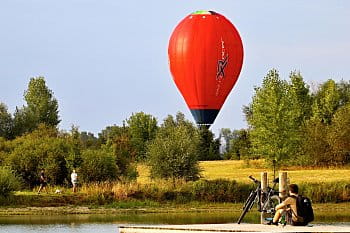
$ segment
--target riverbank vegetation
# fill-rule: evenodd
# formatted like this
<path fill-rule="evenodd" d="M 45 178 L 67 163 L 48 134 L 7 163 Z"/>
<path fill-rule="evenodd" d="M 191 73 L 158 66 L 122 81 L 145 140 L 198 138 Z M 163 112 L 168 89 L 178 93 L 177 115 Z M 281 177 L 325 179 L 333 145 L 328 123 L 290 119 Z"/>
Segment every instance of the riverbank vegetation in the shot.
<path fill-rule="evenodd" d="M 42 77 L 32 78 L 24 95 L 26 105 L 16 109 L 14 114 L 9 113 L 5 104 L 0 102 L 0 170 L 2 175 L 0 185 L 0 200 L 3 205 L 23 206 L 44 204 L 49 206 L 68 205 L 112 205 L 125 202 L 143 204 L 152 206 L 170 202 L 179 204 L 197 202 L 212 203 L 234 203 L 243 202 L 254 185 L 247 178 L 250 174 L 259 177 L 260 171 L 284 170 L 288 170 L 290 181 L 299 184 L 302 191 L 314 201 L 320 203 L 349 201 L 350 131 L 350 82 L 329 80 L 311 90 L 298 72 L 292 72 L 289 77 L 289 81 L 282 80 L 276 70 L 271 70 L 265 77 L 261 86 L 256 88 L 251 103 L 243 108 L 248 125 L 247 129 L 234 130 L 222 129 L 218 138 L 206 127 L 197 127 L 181 113 L 166 117 L 160 124 L 154 116 L 142 112 L 134 113 L 120 126 L 108 126 L 99 133 L 97 137 L 91 133 L 79 130 L 78 126 L 72 126 L 70 131 L 59 130 L 59 119 L 58 102 Z M 50 194 L 36 195 L 39 178 L 39 173 L 43 168 L 49 185 Z M 79 179 L 79 192 L 74 194 L 70 193 L 70 174 L 74 168 L 77 172 Z M 26 191 L 8 195 L 12 191 Z M 60 194 L 52 194 L 60 189 Z"/>
<path fill-rule="evenodd" d="M 189 204 L 197 203 L 200 207 L 208 204 L 243 203 L 255 185 L 244 175 L 209 180 L 202 178 L 200 180 L 187 182 L 184 180 L 177 180 L 176 182 L 163 180 L 148 180 L 141 177 L 149 172 L 144 166 L 139 168 L 141 181 L 127 182 L 113 182 L 85 183 L 80 185 L 77 193 L 72 193 L 71 188 L 64 186 L 49 186 L 48 190 L 38 195 L 35 190 L 18 192 L 11 196 L 0 198 L 0 202 L 4 206 L 20 207 L 27 206 L 40 207 L 49 206 L 53 207 L 58 206 L 87 206 L 94 207 L 99 206 L 119 208 L 160 208 L 163 206 Z M 331 169 L 322 169 L 310 176 L 305 176 L 303 179 L 297 178 L 309 171 L 301 169 L 288 171 L 290 182 L 298 183 L 301 193 L 311 198 L 314 203 L 338 203 L 350 201 L 350 187 L 348 179 L 350 168 L 343 168 L 342 171 L 345 177 L 334 177 L 334 179 L 329 181 L 326 179 L 320 180 L 320 177 L 328 175 L 337 170 Z M 231 161 L 232 167 L 244 173 L 254 175 L 259 178 L 261 168 L 246 168 L 244 163 L 237 161 Z M 221 161 L 215 161 L 213 162 L 202 162 L 200 167 L 205 168 L 207 164 L 220 166 Z M 210 172 L 206 174 L 208 178 L 212 175 Z M 220 172 L 215 171 L 215 176 L 218 176 Z M 239 167 L 240 163 L 244 167 Z M 57 194 L 56 190 L 61 190 Z M 225 165 L 229 167 L 230 163 Z"/>

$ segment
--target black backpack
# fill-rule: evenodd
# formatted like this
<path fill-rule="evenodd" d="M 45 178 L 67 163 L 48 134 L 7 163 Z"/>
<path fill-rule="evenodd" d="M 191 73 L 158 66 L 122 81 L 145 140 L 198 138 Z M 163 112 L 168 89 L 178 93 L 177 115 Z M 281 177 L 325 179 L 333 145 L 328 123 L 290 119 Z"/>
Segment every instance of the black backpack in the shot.
<path fill-rule="evenodd" d="M 299 195 L 298 196 L 296 200 L 297 210 L 297 214 L 298 216 L 303 218 L 303 223 L 306 225 L 314 220 L 314 215 L 312 206 L 311 201 L 309 198 Z"/>

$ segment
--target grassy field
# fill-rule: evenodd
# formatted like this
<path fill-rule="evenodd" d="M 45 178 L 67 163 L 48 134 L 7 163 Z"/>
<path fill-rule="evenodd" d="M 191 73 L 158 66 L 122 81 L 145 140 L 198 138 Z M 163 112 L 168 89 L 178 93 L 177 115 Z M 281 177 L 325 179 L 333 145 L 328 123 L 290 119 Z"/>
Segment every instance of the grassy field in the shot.
<path fill-rule="evenodd" d="M 265 171 L 268 172 L 269 180 L 272 180 L 273 175 L 273 171 L 264 167 L 264 163 L 260 160 L 256 161 L 250 161 L 248 165 L 246 161 L 227 160 L 222 161 L 206 161 L 199 163 L 202 170 L 201 175 L 203 179 L 211 180 L 220 178 L 234 180 L 245 183 L 250 183 L 249 175 L 252 175 L 260 180 L 260 173 Z M 310 183 L 323 182 L 327 182 L 350 181 L 350 167 L 336 168 L 309 168 L 291 167 L 282 171 L 287 171 L 289 180 L 291 183 L 312 182 Z M 147 166 L 143 165 L 139 165 L 138 170 L 139 174 L 138 181 L 140 184 L 152 182 L 149 176 L 149 170 Z M 276 173 L 277 177 L 278 173 Z"/>

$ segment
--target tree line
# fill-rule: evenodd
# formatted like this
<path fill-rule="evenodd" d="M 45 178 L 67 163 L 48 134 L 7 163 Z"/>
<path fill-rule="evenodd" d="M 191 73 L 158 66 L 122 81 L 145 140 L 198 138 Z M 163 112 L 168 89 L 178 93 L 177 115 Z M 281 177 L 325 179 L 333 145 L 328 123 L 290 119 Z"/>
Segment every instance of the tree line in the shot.
<path fill-rule="evenodd" d="M 184 114 L 179 112 L 175 116 L 169 115 L 159 126 L 157 120 L 154 116 L 141 112 L 135 113 L 125 120 L 121 126 L 116 125 L 108 126 L 99 133 L 97 137 L 92 133 L 84 131 L 79 131 L 79 127 L 73 126 L 69 131 L 59 130 L 60 121 L 58 102 L 55 98 L 53 93 L 46 84 L 44 77 L 31 78 L 27 89 L 24 94 L 25 106 L 17 107 L 13 115 L 9 113 L 7 107 L 4 103 L 0 103 L 0 166 L 5 167 L 19 177 L 26 186 L 32 187 L 38 184 L 38 175 L 41 169 L 45 170 L 50 183 L 56 185 L 69 184 L 69 175 L 73 169 L 76 169 L 82 182 L 123 181 L 137 178 L 136 164 L 140 162 L 149 164 L 151 169 L 151 176 L 157 178 L 195 180 L 199 178 L 199 170 L 198 161 L 220 159 L 219 146 L 219 139 L 215 139 L 213 133 L 205 127 L 198 128 L 185 118 Z"/>
<path fill-rule="evenodd" d="M 14 114 L 9 113 L 6 105 L 0 102 L 0 164 L 2 174 L 10 173 L 18 177 L 28 188 L 37 185 L 39 171 L 44 168 L 51 184 L 69 185 L 69 175 L 73 169 L 77 170 L 82 182 L 97 182 L 117 180 L 122 181 L 135 179 L 137 175 L 136 164 L 140 162 L 150 165 L 151 176 L 155 178 L 195 180 L 200 176 L 199 160 L 234 159 L 265 159 L 268 165 L 288 166 L 293 165 L 322 166 L 350 164 L 350 82 L 328 80 L 312 90 L 304 81 L 300 72 L 291 72 L 288 81 L 280 78 L 278 71 L 272 69 L 264 78 L 261 86 L 256 87 L 251 102 L 242 108 L 249 128 L 237 130 L 222 129 L 218 138 L 207 128 L 194 126 L 180 111 L 176 116 L 169 115 L 160 124 L 154 116 L 142 112 L 134 113 L 121 124 L 108 126 L 96 136 L 89 132 L 81 131 L 75 125 L 68 131 L 59 129 L 60 118 L 58 102 L 46 84 L 44 77 L 31 78 L 24 94 L 26 105 L 16 108 Z M 218 151 L 222 142 L 225 147 L 223 152 Z"/>
<path fill-rule="evenodd" d="M 221 136 L 225 139 L 226 149 L 225 158 L 238 159 L 248 159 L 263 158 L 271 167 L 274 163 L 280 166 L 300 165 L 313 166 L 335 166 L 349 164 L 350 160 L 350 82 L 343 80 L 339 82 L 330 79 L 320 84 L 312 90 L 305 82 L 300 72 L 291 72 L 288 80 L 282 79 L 277 70 L 272 68 L 264 78 L 261 86 L 255 88 L 252 100 L 248 105 L 243 107 L 245 118 L 248 124 L 248 128 L 239 130 L 221 129 Z"/>

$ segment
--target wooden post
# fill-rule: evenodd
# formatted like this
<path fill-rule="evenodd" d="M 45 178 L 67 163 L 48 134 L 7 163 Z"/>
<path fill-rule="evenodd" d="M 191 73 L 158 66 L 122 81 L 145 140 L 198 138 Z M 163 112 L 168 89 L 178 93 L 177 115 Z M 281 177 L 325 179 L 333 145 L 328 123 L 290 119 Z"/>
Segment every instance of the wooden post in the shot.
<path fill-rule="evenodd" d="M 280 194 L 279 195 L 282 200 L 284 200 L 287 196 L 287 188 L 288 190 L 287 183 L 287 172 L 279 172 L 279 190 Z"/>
<path fill-rule="evenodd" d="M 267 191 L 268 183 L 268 181 L 267 172 L 261 172 L 261 190 L 263 191 Z M 264 224 L 265 222 L 266 212 L 265 214 L 262 210 L 261 213 L 261 224 Z M 260 197 L 261 199 L 259 200 L 263 200 L 262 197 L 263 199 L 263 194 L 261 192 L 261 197 Z"/>

